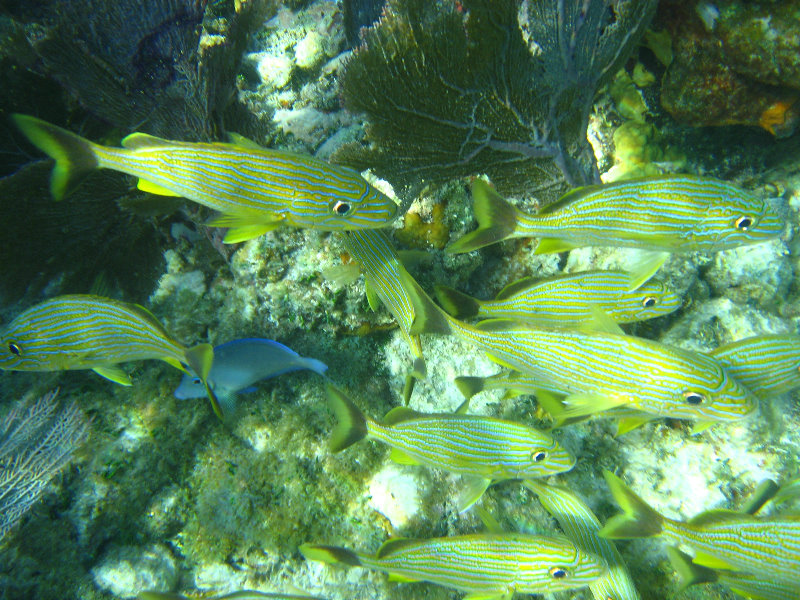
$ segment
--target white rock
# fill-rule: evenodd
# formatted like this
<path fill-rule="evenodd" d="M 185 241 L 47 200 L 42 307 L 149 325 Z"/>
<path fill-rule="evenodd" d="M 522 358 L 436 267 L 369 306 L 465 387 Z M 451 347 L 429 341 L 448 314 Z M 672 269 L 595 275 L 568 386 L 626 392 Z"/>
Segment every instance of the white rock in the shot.
<path fill-rule="evenodd" d="M 91 570 L 96 585 L 117 597 L 130 599 L 145 590 L 168 592 L 173 590 L 178 582 L 178 574 L 176 562 L 169 549 L 165 545 L 154 544 L 148 547 L 124 546 L 111 549 L 104 557 L 99 564 Z"/>

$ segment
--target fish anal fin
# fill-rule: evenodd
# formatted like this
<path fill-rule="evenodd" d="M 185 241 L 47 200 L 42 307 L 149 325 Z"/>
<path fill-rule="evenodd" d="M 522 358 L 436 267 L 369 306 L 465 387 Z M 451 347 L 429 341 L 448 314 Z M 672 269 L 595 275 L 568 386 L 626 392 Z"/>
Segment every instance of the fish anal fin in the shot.
<path fill-rule="evenodd" d="M 419 579 L 413 578 L 409 576 L 396 573 L 390 573 L 388 576 L 388 581 L 398 583 L 408 583 L 421 581 Z"/>
<path fill-rule="evenodd" d="M 404 451 L 397 448 L 392 448 L 390 452 L 390 460 L 398 464 L 407 465 L 418 465 L 421 463 L 415 458 L 408 454 Z"/>
<path fill-rule="evenodd" d="M 570 242 L 556 238 L 541 238 L 538 243 L 533 254 L 537 254 L 557 253 L 569 251 L 578 247 Z"/>
<path fill-rule="evenodd" d="M 95 366 L 92 370 L 99 375 L 115 383 L 125 386 L 131 386 L 132 382 L 128 374 L 123 369 L 116 365 Z"/>
<path fill-rule="evenodd" d="M 564 409 L 561 415 L 566 418 L 585 416 L 620 406 L 628 402 L 623 398 L 593 394 L 585 394 L 577 393 L 567 396 L 564 400 Z"/>
<path fill-rule="evenodd" d="M 693 557 L 693 562 L 698 565 L 711 569 L 734 570 L 738 570 L 738 569 L 726 561 L 718 557 L 703 552 L 699 552 Z"/>
<path fill-rule="evenodd" d="M 162 196 L 181 197 L 182 195 L 171 190 L 161 185 L 145 179 L 140 178 L 137 183 L 137 188 L 141 191 Z"/>
<path fill-rule="evenodd" d="M 462 600 L 511 600 L 513 595 L 504 592 L 500 593 L 496 592 L 474 592 L 466 595 L 462 597 Z"/>
<path fill-rule="evenodd" d="M 671 253 L 659 251 L 642 251 L 632 265 L 627 269 L 630 274 L 630 278 L 628 286 L 628 291 L 633 291 L 639 288 L 651 278 L 660 268 L 669 257 Z"/>

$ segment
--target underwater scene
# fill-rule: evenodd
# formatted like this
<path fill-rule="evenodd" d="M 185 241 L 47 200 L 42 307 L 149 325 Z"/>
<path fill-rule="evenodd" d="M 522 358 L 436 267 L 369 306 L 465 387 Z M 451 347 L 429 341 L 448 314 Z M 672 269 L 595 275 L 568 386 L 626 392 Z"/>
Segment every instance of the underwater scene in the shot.
<path fill-rule="evenodd" d="M 800 0 L 10 0 L 0 3 L 0 490 L 0 600 L 56 599 L 567 600 L 800 600 Z"/>

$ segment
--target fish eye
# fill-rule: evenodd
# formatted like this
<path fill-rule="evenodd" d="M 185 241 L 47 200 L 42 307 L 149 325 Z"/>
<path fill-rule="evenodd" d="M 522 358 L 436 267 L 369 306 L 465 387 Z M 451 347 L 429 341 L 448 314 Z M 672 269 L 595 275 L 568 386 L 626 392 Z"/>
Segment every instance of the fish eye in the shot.
<path fill-rule="evenodd" d="M 643 299 L 642 303 L 643 307 L 648 308 L 655 306 L 657 302 L 656 298 L 652 296 L 648 296 Z"/>
<path fill-rule="evenodd" d="M 13 342 L 8 343 L 8 348 L 11 353 L 17 356 L 20 356 L 21 352 L 20 346 Z"/>
<path fill-rule="evenodd" d="M 202 380 L 198 377 L 196 377 L 192 379 L 192 383 L 196 385 L 200 385 L 202 382 Z"/>
<path fill-rule="evenodd" d="M 348 202 L 337 201 L 333 207 L 333 212 L 341 216 L 347 215 L 351 211 L 351 206 Z"/>
<path fill-rule="evenodd" d="M 704 395 L 696 392 L 686 391 L 683 395 L 687 403 L 691 405 L 699 405 L 703 403 L 706 399 Z"/>
<path fill-rule="evenodd" d="M 569 573 L 565 568 L 561 567 L 553 567 L 549 570 L 549 574 L 555 579 L 563 579 L 567 577 Z"/>
<path fill-rule="evenodd" d="M 544 451 L 537 451 L 532 453 L 531 457 L 534 462 L 540 462 L 546 459 L 548 454 Z"/>
<path fill-rule="evenodd" d="M 747 216 L 740 216 L 734 223 L 736 229 L 740 231 L 748 231 L 753 224 L 753 219 Z"/>

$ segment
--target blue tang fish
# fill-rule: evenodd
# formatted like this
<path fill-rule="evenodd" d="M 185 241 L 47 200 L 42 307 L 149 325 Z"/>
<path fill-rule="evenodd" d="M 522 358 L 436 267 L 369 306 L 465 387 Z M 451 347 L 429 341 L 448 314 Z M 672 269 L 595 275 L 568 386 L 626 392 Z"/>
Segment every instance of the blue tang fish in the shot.
<path fill-rule="evenodd" d="M 208 376 L 208 384 L 224 409 L 231 409 L 234 396 L 241 391 L 252 391 L 251 386 L 258 381 L 296 370 L 309 369 L 323 376 L 328 367 L 319 360 L 302 357 L 289 348 L 273 340 L 256 338 L 245 338 L 224 343 L 214 348 L 214 361 Z M 202 380 L 194 374 L 186 374 L 174 393 L 178 399 L 200 398 L 206 395 Z"/>

